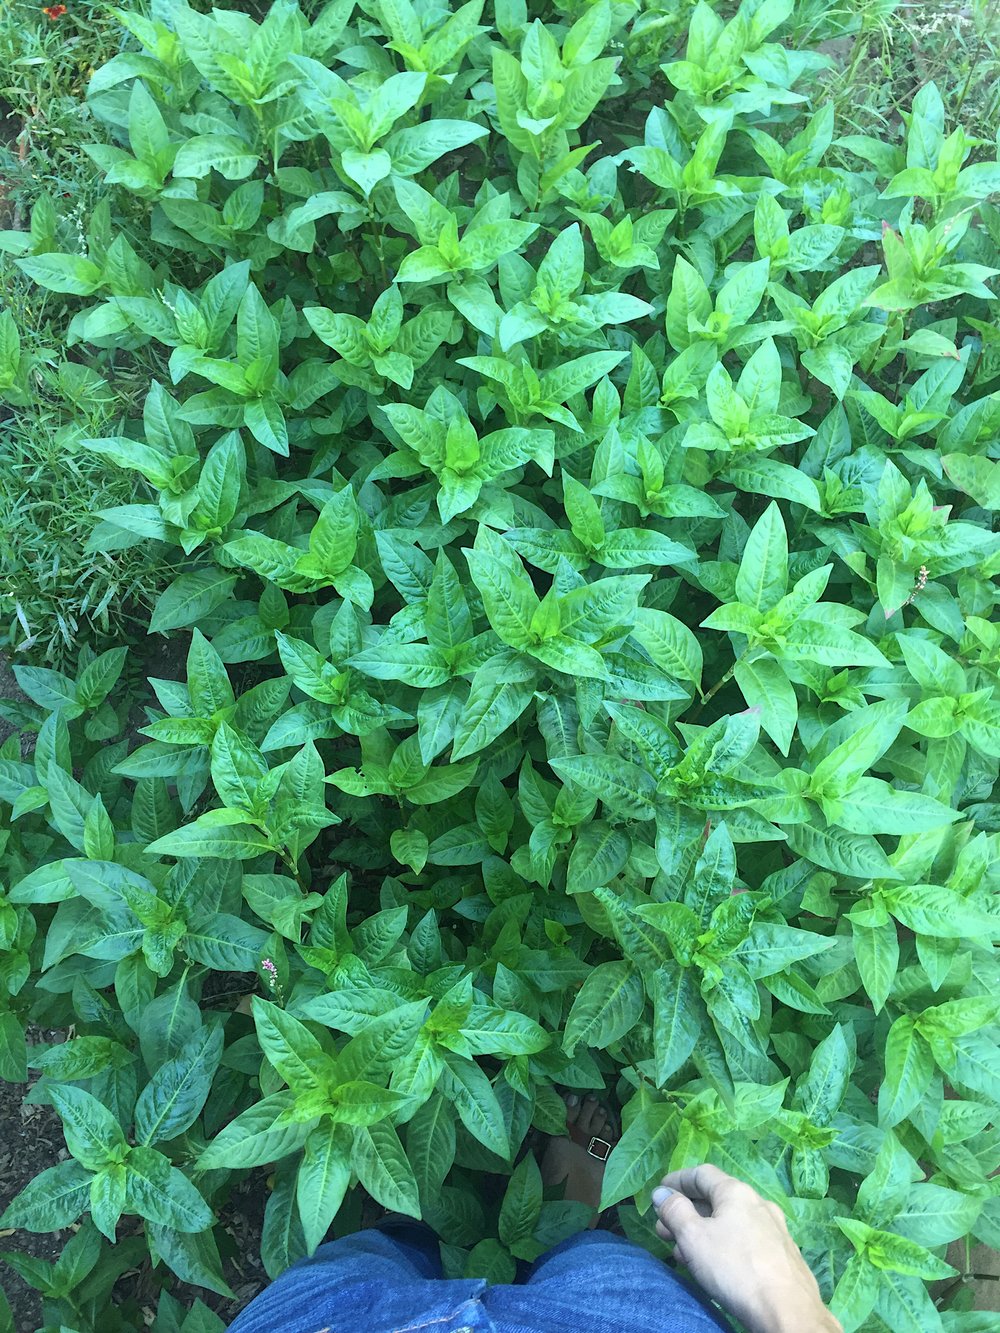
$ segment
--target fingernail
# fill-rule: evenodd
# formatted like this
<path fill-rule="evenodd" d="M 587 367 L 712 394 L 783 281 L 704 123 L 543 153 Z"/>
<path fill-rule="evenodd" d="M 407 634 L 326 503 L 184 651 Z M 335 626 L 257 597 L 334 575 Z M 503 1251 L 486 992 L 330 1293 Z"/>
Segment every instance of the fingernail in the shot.
<path fill-rule="evenodd" d="M 568 1106 L 573 1107 L 577 1106 L 579 1102 L 579 1098 L 577 1094 L 572 1094 L 567 1097 L 566 1101 Z"/>
<path fill-rule="evenodd" d="M 669 1187 L 659 1186 L 652 1191 L 652 1203 L 655 1208 L 660 1208 L 675 1191 Z"/>

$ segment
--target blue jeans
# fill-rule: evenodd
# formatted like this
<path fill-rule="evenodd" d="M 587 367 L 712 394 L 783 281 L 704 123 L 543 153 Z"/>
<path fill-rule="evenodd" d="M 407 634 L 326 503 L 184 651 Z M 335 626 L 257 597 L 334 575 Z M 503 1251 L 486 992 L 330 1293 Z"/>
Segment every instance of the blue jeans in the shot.
<path fill-rule="evenodd" d="M 559 1244 L 529 1267 L 524 1283 L 491 1286 L 484 1279 L 443 1279 L 435 1235 L 420 1224 L 389 1224 L 382 1230 L 369 1230 L 320 1246 L 312 1258 L 296 1263 L 245 1308 L 230 1327 L 230 1333 L 719 1333 L 732 1333 L 715 1310 L 651 1254 L 622 1238 L 600 1230 L 583 1232 Z"/>

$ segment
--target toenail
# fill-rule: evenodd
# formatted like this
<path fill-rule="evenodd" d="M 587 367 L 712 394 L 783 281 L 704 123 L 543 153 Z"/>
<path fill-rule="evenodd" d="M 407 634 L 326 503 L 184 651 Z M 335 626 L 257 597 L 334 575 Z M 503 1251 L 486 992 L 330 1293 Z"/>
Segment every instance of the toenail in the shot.
<path fill-rule="evenodd" d="M 578 1105 L 579 1101 L 579 1097 L 575 1094 L 570 1094 L 566 1099 L 567 1106 L 574 1107 Z"/>
<path fill-rule="evenodd" d="M 660 1208 L 665 1202 L 676 1191 L 664 1186 L 660 1186 L 652 1191 L 652 1203 L 655 1208 Z"/>

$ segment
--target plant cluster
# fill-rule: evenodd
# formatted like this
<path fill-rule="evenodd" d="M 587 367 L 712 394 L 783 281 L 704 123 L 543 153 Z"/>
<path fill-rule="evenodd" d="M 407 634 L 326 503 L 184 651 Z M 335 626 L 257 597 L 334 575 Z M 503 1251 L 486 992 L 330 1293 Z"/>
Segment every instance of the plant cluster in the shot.
<path fill-rule="evenodd" d="M 3 861 L 0 1071 L 59 1112 L 70 1156 L 35 1179 L 5 1212 L 3 1226 L 48 1232 L 88 1217 L 52 1270 L 13 1259 L 46 1294 L 46 1325 L 112 1333 L 133 1318 L 113 1284 L 138 1258 L 164 1287 L 177 1278 L 226 1297 L 224 1212 L 235 1184 L 267 1167 L 262 1259 L 272 1277 L 356 1217 L 359 1193 L 435 1227 L 449 1271 L 501 1279 L 582 1224 L 581 1208 L 544 1191 L 526 1141 L 565 1128 L 561 1090 L 599 1090 L 622 1106 L 623 1133 L 608 1162 L 603 1199 L 649 1245 L 648 1190 L 665 1169 L 711 1159 L 779 1203 L 845 1330 L 976 1333 L 989 1317 L 936 1305 L 927 1284 L 954 1275 L 943 1248 L 960 1237 L 1000 1244 L 997 912 L 1000 632 L 993 620 L 1000 558 L 1000 338 L 992 308 L 1000 231 L 1000 167 L 989 145 L 949 123 L 933 84 L 915 98 L 899 142 L 839 132 L 831 104 L 808 99 L 824 57 L 780 40 L 793 0 L 748 0 L 726 18 L 699 0 L 682 29 L 651 4 L 554 5 L 333 0 L 310 21 L 288 0 L 260 18 L 164 0 L 150 17 L 120 13 L 136 42 L 94 73 L 88 102 L 109 140 L 88 150 L 109 184 L 141 211 L 150 246 L 136 246 L 99 210 L 77 250 L 58 250 L 39 228 L 8 244 L 29 280 L 72 299 L 71 338 L 96 351 L 158 366 L 144 403 L 77 448 L 142 482 L 139 501 L 101 508 L 91 542 L 104 551 L 164 544 L 179 571 L 153 607 L 148 631 L 187 652 L 182 679 L 153 674 L 139 738 L 129 734 L 124 645 L 84 657 L 78 672 L 19 667 L 21 731 L 0 750 Z M 31 370 L 10 316 L 0 317 L 0 388 L 16 402 Z M 25 1046 L 27 1021 L 73 1031 L 53 1047 Z M 156 1328 L 182 1328 L 177 1303 L 164 1295 Z"/>

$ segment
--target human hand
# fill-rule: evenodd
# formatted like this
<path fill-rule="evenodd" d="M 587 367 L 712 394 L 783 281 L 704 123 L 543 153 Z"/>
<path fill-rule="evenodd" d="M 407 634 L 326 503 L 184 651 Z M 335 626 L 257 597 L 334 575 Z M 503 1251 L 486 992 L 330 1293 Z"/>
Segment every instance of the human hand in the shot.
<path fill-rule="evenodd" d="M 842 1333 L 841 1325 L 823 1304 L 817 1283 L 788 1231 L 783 1211 L 743 1182 L 708 1163 L 668 1174 L 651 1196 L 658 1215 L 656 1230 L 663 1239 L 675 1241 L 675 1253 L 708 1295 L 755 1333 Z"/>

